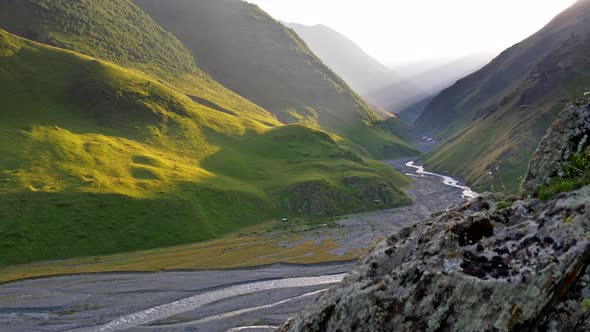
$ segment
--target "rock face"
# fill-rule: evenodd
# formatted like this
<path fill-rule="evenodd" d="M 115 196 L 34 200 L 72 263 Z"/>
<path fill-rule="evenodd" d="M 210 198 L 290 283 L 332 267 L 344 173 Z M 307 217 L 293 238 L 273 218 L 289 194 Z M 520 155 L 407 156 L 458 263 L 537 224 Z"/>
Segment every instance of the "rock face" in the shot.
<path fill-rule="evenodd" d="M 550 179 L 560 175 L 565 164 L 569 161 L 572 154 L 579 153 L 583 151 L 589 144 L 590 128 L 590 107 L 585 100 L 581 100 L 565 109 L 551 127 L 535 153 L 529 165 L 528 171 L 521 185 L 522 190 L 526 192 L 534 192 L 538 187 L 548 183 Z"/>
<path fill-rule="evenodd" d="M 280 327 L 281 331 L 590 331 L 590 185 L 576 191 L 559 194 L 548 201 L 490 194 L 474 199 L 462 206 L 451 208 L 389 237 L 364 258 L 342 283 L 319 297 L 311 307 Z M 585 145 L 583 132 L 588 128 L 588 106 L 572 106 L 565 111 L 546 136 L 532 163 L 523 187 L 529 190 L 549 180 L 579 147 Z"/>

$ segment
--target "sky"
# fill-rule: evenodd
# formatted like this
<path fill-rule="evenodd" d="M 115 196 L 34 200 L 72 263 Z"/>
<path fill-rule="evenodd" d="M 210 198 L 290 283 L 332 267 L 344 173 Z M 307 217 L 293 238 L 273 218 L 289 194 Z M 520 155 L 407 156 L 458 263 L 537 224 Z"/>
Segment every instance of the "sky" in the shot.
<path fill-rule="evenodd" d="M 480 53 L 498 53 L 529 36 L 540 29 L 563 10 L 573 4 L 576 0 L 246 0 L 258 5 L 278 20 L 309 25 L 324 24 L 338 31 L 354 41 L 368 53 L 383 63 L 391 66 L 428 61 L 435 59 L 454 59 Z"/>

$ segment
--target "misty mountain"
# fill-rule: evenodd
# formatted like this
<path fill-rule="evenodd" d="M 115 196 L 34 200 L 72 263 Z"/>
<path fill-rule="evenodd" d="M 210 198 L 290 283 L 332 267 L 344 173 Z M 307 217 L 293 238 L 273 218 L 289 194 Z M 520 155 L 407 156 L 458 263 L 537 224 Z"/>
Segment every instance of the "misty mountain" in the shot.
<path fill-rule="evenodd" d="M 419 62 L 403 65 L 397 65 L 393 67 L 401 78 L 405 79 L 396 81 L 387 86 L 372 92 L 367 99 L 377 101 L 382 104 L 385 108 L 393 113 L 399 114 L 408 112 L 413 114 L 411 118 L 418 116 L 423 110 L 425 105 L 424 100 L 431 99 L 441 91 L 455 83 L 459 79 L 483 67 L 493 57 L 489 54 L 479 54 L 452 60 L 443 59 Z"/>
<path fill-rule="evenodd" d="M 402 79 L 391 70 L 369 55 L 350 39 L 336 31 L 324 25 L 307 26 L 295 23 L 285 23 L 286 26 L 294 30 L 307 44 L 316 55 L 328 66 L 337 73 L 357 92 L 363 96 L 392 83 L 390 82 Z"/>
<path fill-rule="evenodd" d="M 294 23 L 286 23 L 286 25 L 294 30 L 307 44 L 316 55 L 328 66 L 344 79 L 350 86 L 370 103 L 389 111 L 395 113 L 427 95 L 419 86 L 403 78 L 394 71 L 388 68 L 369 55 L 350 39 L 336 31 L 324 25 L 307 26 Z"/>
<path fill-rule="evenodd" d="M 582 0 L 563 12 L 537 33 L 508 49 L 482 69 L 462 79 L 444 91 L 433 100 L 415 123 L 418 128 L 446 142 L 428 155 L 427 165 L 434 169 L 462 176 L 479 188 L 503 188 L 515 190 L 532 154 L 548 125 L 567 101 L 582 95 L 590 84 L 590 50 L 588 46 L 590 27 L 590 1 Z"/>
<path fill-rule="evenodd" d="M 425 90 L 438 93 L 444 89 L 451 86 L 458 80 L 480 69 L 490 62 L 497 54 L 495 53 L 480 53 L 449 60 L 439 63 L 434 64 L 418 63 L 414 64 L 409 67 L 395 67 L 398 72 L 405 77 L 421 87 Z"/>

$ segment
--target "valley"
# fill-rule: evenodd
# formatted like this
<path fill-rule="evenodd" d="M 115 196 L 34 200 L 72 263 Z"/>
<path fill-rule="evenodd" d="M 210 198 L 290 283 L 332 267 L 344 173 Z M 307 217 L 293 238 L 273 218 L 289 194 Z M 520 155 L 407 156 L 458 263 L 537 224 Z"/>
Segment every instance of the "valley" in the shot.
<path fill-rule="evenodd" d="M 0 5 L 0 331 L 40 331 L 221 331 L 480 331 L 590 330 L 590 0 L 564 0 L 560 5 L 536 3 L 513 23 L 516 5 L 483 1 L 431 3 L 426 10 L 413 2 L 339 3 L 337 12 L 325 1 L 261 0 L 1 0 Z"/>
<path fill-rule="evenodd" d="M 261 252 L 252 251 L 243 234 L 239 245 L 230 239 L 216 243 L 224 249 L 211 260 L 202 260 L 214 246 L 211 242 L 185 248 L 166 248 L 155 251 L 89 259 L 42 263 L 0 270 L 0 280 L 40 277 L 27 280 L 6 283 L 0 286 L 0 318 L 8 324 L 8 332 L 26 329 L 51 331 L 76 328 L 80 331 L 154 330 L 169 331 L 196 328 L 211 331 L 224 331 L 243 326 L 254 325 L 276 326 L 310 302 L 324 290 L 340 280 L 354 265 L 352 261 L 363 255 L 387 234 L 397 233 L 401 229 L 427 218 L 434 212 L 465 201 L 462 189 L 445 183 L 440 176 L 427 173 L 416 173 L 416 169 L 406 165 L 413 159 L 403 158 L 386 162 L 403 173 L 413 174 L 411 184 L 405 191 L 414 203 L 406 207 L 339 217 L 309 229 L 297 230 L 295 225 L 281 231 L 276 225 L 269 227 L 263 235 L 260 228 L 247 236 Z M 137 273 L 137 271 L 161 271 L 153 273 Z M 53 274 L 63 275 L 49 278 L 45 276 Z"/>

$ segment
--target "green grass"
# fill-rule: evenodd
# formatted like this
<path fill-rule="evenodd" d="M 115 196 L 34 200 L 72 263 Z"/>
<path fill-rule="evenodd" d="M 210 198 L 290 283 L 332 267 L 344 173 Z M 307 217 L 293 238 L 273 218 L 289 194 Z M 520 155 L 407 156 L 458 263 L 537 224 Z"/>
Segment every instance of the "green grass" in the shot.
<path fill-rule="evenodd" d="M 217 238 L 235 230 L 287 215 L 300 216 L 302 212 L 284 209 L 279 202 L 290 185 L 321 179 L 329 182 L 329 192 L 345 192 L 353 195 L 350 207 L 341 202 L 326 202 L 327 211 L 343 212 L 376 209 L 375 204 L 358 198 L 365 189 L 386 185 L 391 206 L 409 203 L 400 189 L 408 180 L 382 164 L 363 159 L 337 142 L 334 136 L 305 126 L 270 126 L 245 116 L 237 116 L 196 103 L 180 91 L 158 81 L 144 73 L 76 53 L 27 41 L 0 30 L 0 98 L 3 104 L 0 116 L 0 264 L 4 266 L 44 260 L 117 253 L 189 243 Z M 349 178 L 361 178 L 358 190 L 345 183 Z"/>
<path fill-rule="evenodd" d="M 314 240 L 304 241 L 305 231 L 332 227 L 333 222 L 320 219 L 315 221 L 292 220 L 289 226 L 279 221 L 273 221 L 243 229 L 239 232 L 234 232 L 217 239 L 194 244 L 130 252 L 112 255 L 93 256 L 12 266 L 0 270 L 0 283 L 37 277 L 83 273 L 138 271 L 153 271 L 199 269 L 218 269 L 257 266 L 281 262 L 286 263 L 309 264 L 331 261 L 346 261 L 364 256 L 370 248 L 360 249 L 340 257 L 331 251 L 338 248 L 338 244 L 328 238 L 318 244 Z M 291 243 L 290 247 L 285 247 L 283 243 Z"/>
<path fill-rule="evenodd" d="M 572 156 L 569 164 L 564 167 L 562 177 L 552 179 L 550 183 L 537 189 L 537 193 L 542 200 L 548 200 L 555 196 L 558 193 L 570 191 L 578 189 L 586 185 L 590 184 L 590 154 L 586 153 L 581 153 Z"/>

